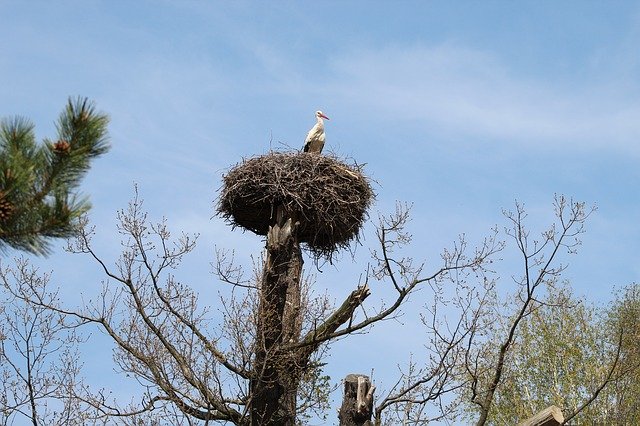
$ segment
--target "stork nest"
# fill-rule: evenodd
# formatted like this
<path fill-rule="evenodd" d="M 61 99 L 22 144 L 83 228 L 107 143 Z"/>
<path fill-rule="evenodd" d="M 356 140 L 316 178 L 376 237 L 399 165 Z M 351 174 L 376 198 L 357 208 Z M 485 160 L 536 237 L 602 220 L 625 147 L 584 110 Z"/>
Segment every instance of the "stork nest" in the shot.
<path fill-rule="evenodd" d="M 367 210 L 375 195 L 359 164 L 349 165 L 332 156 L 303 153 L 289 153 L 273 152 L 268 154 L 246 159 L 234 167 L 224 176 L 217 211 L 231 225 L 249 230 L 259 235 L 266 235 L 269 229 L 275 222 L 278 208 L 282 207 L 288 216 L 298 222 L 297 231 L 298 242 L 304 243 L 313 255 L 329 259 L 339 248 L 348 248 L 352 240 L 358 240 L 359 231 L 367 217 Z"/>

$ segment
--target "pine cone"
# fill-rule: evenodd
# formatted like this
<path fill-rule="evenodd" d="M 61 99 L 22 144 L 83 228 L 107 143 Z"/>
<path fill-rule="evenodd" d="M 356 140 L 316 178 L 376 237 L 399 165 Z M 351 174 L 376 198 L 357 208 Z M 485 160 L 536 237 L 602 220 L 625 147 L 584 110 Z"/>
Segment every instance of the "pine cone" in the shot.
<path fill-rule="evenodd" d="M 4 222 L 8 220 L 11 216 L 15 208 L 14 207 L 5 197 L 4 193 L 0 192 L 0 222 Z"/>
<path fill-rule="evenodd" d="M 64 140 L 60 140 L 54 144 L 53 147 L 54 152 L 58 154 L 68 154 L 70 150 L 70 143 Z"/>

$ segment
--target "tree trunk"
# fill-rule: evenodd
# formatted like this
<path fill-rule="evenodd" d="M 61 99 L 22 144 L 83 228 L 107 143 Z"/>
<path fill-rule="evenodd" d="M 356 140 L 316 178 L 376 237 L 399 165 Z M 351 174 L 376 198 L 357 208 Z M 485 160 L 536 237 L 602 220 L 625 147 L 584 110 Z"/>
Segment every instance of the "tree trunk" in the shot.
<path fill-rule="evenodd" d="M 373 394 L 376 387 L 371 384 L 368 376 L 354 374 L 350 374 L 345 377 L 344 384 L 345 384 L 343 402 L 339 412 L 340 426 L 372 426 L 371 418 L 373 411 Z"/>
<path fill-rule="evenodd" d="M 251 426 L 268 425 L 294 426 L 296 416 L 296 396 L 298 388 L 300 373 L 294 354 L 286 354 L 282 349 L 283 345 L 299 339 L 301 321 L 300 316 L 300 280 L 302 268 L 302 256 L 296 234 L 297 224 L 293 215 L 286 213 L 283 208 L 278 207 L 274 225 L 268 231 L 266 247 L 267 251 L 261 285 L 255 355 L 254 376 L 250 381 L 251 393 L 250 411 L 251 413 Z"/>

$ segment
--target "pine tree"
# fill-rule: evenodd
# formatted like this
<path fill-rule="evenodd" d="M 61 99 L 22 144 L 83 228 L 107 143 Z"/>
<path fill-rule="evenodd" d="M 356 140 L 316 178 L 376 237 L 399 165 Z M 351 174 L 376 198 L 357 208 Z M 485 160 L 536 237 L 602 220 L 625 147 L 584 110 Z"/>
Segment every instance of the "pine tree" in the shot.
<path fill-rule="evenodd" d="M 57 138 L 53 141 L 46 139 L 40 144 L 36 142 L 33 123 L 20 117 L 0 121 L 0 251 L 6 251 L 9 247 L 41 255 L 49 253 L 51 239 L 68 237 L 74 234 L 79 217 L 91 208 L 88 199 L 79 195 L 78 188 L 82 178 L 89 169 L 91 160 L 108 151 L 107 128 L 108 116 L 95 111 L 94 104 L 87 99 L 79 98 L 69 100 L 57 123 Z"/>

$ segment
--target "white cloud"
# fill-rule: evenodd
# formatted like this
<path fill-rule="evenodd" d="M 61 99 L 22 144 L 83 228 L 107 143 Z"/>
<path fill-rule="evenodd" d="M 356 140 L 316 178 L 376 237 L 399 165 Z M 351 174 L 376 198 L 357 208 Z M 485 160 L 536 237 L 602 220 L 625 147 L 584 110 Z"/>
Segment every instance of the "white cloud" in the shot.
<path fill-rule="evenodd" d="M 447 44 L 433 47 L 419 46 L 404 48 L 394 47 L 352 53 L 338 58 L 333 64 L 336 80 L 332 88 L 346 103 L 357 104 L 357 108 L 394 119 L 424 122 L 426 126 L 448 132 L 507 140 L 513 143 L 533 143 L 547 145 L 590 146 L 596 148 L 613 147 L 626 151 L 638 152 L 636 141 L 640 138 L 640 101 L 627 99 L 622 92 L 610 84 L 600 87 L 589 81 L 578 81 L 569 88 L 565 85 L 554 83 L 552 76 L 533 79 L 517 76 L 497 57 L 489 53 Z"/>

